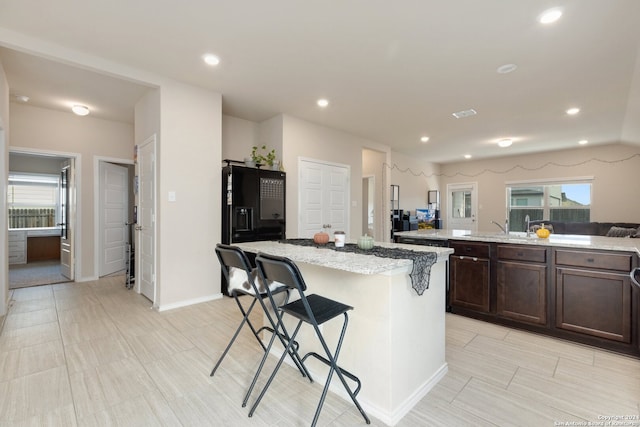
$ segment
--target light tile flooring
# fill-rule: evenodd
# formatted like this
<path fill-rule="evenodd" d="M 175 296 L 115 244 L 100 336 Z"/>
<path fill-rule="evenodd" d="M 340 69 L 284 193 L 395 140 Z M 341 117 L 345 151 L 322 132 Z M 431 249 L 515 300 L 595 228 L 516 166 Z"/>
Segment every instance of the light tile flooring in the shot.
<path fill-rule="evenodd" d="M 243 334 L 213 379 L 208 374 L 240 318 L 234 303 L 228 298 L 161 313 L 150 310 L 148 300 L 124 288 L 124 277 L 111 277 L 94 282 L 53 285 L 11 290 L 13 301 L 0 337 L 0 425 L 5 426 L 108 426 L 115 425 L 156 426 L 308 426 L 321 391 L 317 384 L 311 385 L 292 368 L 285 365 L 252 419 L 240 403 L 260 355 L 259 347 L 249 334 Z M 402 426 L 554 426 L 567 421 L 596 423 L 606 416 L 640 416 L 640 360 L 452 315 L 447 315 L 447 347 L 448 375 L 397 425 Z M 318 425 L 344 426 L 365 425 L 356 408 L 330 393 Z M 640 426 L 639 418 L 617 425 Z M 384 425 L 373 418 L 372 425 Z"/>

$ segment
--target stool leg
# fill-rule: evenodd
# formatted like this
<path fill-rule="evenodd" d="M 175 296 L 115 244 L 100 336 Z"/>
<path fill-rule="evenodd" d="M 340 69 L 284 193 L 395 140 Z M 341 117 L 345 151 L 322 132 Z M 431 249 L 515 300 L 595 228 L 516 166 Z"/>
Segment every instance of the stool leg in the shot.
<path fill-rule="evenodd" d="M 251 322 L 247 319 L 252 310 L 257 300 L 254 298 L 247 311 L 245 311 L 238 299 L 234 293 L 234 298 L 239 307 L 242 314 L 243 314 L 243 318 L 235 332 L 232 338 L 225 349 L 223 353 L 212 370 L 209 376 L 213 376 L 235 341 L 245 323 L 248 323 L 254 335 L 262 347 L 266 351 L 264 345 L 259 338 Z"/>
<path fill-rule="evenodd" d="M 296 336 L 299 331 L 303 321 L 299 321 L 291 337 L 291 339 L 287 344 L 277 364 L 264 387 L 256 400 L 253 405 L 249 413 L 249 417 L 251 417 L 262 399 L 282 364 L 292 345 Z"/>

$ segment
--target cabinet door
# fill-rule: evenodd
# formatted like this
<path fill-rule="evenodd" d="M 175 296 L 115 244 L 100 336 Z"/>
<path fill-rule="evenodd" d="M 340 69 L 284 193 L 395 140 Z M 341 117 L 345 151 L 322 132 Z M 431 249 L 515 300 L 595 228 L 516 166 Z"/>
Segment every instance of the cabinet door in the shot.
<path fill-rule="evenodd" d="M 545 325 L 547 321 L 547 267 L 543 265 L 527 263 L 504 261 L 499 261 L 497 267 L 497 315 L 515 320 L 534 324 Z"/>
<path fill-rule="evenodd" d="M 474 310 L 485 313 L 490 312 L 490 289 L 489 285 L 490 277 L 490 261 L 487 259 L 462 256 L 450 256 L 450 305 Z"/>
<path fill-rule="evenodd" d="M 631 343 L 631 284 L 629 275 L 587 270 L 564 268 L 556 268 L 556 327 L 563 329 L 626 343 Z"/>

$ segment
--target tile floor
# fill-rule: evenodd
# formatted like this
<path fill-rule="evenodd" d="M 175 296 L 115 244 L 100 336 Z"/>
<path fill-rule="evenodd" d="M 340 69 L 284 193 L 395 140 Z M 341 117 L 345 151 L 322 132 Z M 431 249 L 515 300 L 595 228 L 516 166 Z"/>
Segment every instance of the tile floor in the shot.
<path fill-rule="evenodd" d="M 0 425 L 5 426 L 304 426 L 310 424 L 321 389 L 317 384 L 311 385 L 292 368 L 285 365 L 252 419 L 240 403 L 259 358 L 259 347 L 249 334 L 243 334 L 213 379 L 208 375 L 239 319 L 236 305 L 228 298 L 161 313 L 150 310 L 148 300 L 124 288 L 124 277 L 109 277 L 95 282 L 58 284 L 13 290 L 11 307 L 0 337 Z M 625 426 L 640 426 L 640 360 L 453 315 L 447 315 L 447 345 L 448 375 L 397 424 L 402 427 L 425 426 L 555 426 L 572 421 L 577 425 L 594 425 L 607 416 L 629 416 Z M 330 393 L 318 425 L 343 426 L 365 425 L 355 407 Z M 384 425 L 373 418 L 372 425 Z"/>

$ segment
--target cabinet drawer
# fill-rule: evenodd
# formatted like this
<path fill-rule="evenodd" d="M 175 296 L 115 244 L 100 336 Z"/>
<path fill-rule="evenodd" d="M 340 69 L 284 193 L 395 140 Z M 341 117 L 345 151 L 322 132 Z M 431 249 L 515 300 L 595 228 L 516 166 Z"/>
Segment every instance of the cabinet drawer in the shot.
<path fill-rule="evenodd" d="M 632 270 L 633 260 L 633 254 L 619 253 L 592 252 L 572 250 L 557 249 L 555 252 L 555 264 L 562 265 L 619 271 L 627 273 Z"/>
<path fill-rule="evenodd" d="M 22 242 L 26 241 L 26 232 L 24 231 L 9 231 L 8 236 L 8 240 L 9 242 L 13 242 L 22 241 Z"/>
<path fill-rule="evenodd" d="M 522 261 L 541 263 L 546 263 L 547 259 L 547 248 L 511 245 L 498 245 L 497 250 L 498 259 Z"/>
<path fill-rule="evenodd" d="M 454 255 L 482 258 L 490 258 L 490 245 L 484 243 L 466 242 L 456 241 L 450 243 L 449 247 L 455 250 Z"/>

